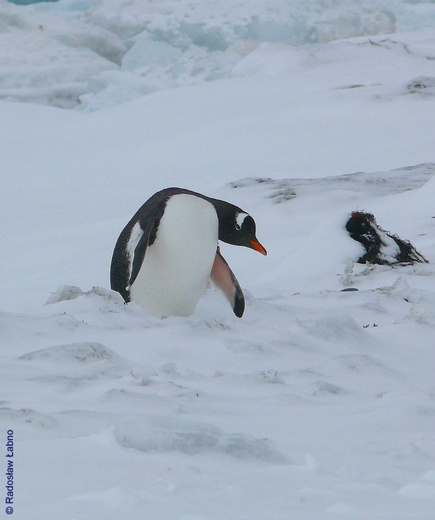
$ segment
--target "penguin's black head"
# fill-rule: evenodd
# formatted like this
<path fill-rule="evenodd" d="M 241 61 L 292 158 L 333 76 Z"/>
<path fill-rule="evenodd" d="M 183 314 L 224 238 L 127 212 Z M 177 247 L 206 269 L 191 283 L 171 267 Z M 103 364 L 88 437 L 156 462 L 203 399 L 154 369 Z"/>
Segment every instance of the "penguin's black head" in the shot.
<path fill-rule="evenodd" d="M 228 203 L 215 205 L 219 221 L 219 239 L 229 244 L 243 246 L 251 248 L 259 252 L 264 255 L 267 255 L 267 251 L 259 242 L 256 237 L 256 227 L 254 219 L 248 214 L 241 209 Z"/>

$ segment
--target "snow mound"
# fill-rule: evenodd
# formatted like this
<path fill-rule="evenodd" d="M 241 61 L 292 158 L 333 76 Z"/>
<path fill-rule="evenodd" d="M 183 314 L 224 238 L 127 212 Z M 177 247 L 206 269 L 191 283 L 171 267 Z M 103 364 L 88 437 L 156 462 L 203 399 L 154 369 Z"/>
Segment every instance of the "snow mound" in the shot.
<path fill-rule="evenodd" d="M 67 301 L 75 299 L 85 294 L 79 287 L 63 285 L 58 287 L 58 289 L 47 298 L 46 304 L 53 304 L 58 303 L 62 301 Z"/>
<path fill-rule="evenodd" d="M 0 423 L 3 428 L 9 428 L 11 423 L 15 423 L 20 425 L 20 427 L 29 426 L 33 427 L 37 429 L 48 430 L 55 428 L 56 424 L 56 420 L 51 415 L 34 410 L 35 409 L 27 408 L 15 409 L 7 407 L 2 407 L 0 410 Z"/>
<path fill-rule="evenodd" d="M 93 287 L 91 290 L 83 292 L 78 286 L 61 285 L 47 298 L 46 304 L 55 304 L 60 302 L 73 300 L 81 296 L 92 295 L 101 297 L 105 300 L 115 303 L 123 303 L 123 301 L 116 292 L 100 287 Z"/>
<path fill-rule="evenodd" d="M 435 95 L 435 77 L 427 76 L 420 76 L 415 78 L 409 82 L 407 86 L 408 90 L 412 93 L 418 93 L 422 95 Z"/>
<path fill-rule="evenodd" d="M 418 481 L 409 483 L 401 487 L 397 493 L 398 495 L 415 499 L 428 499 L 435 500 L 435 470 L 431 470 L 424 473 Z"/>
<path fill-rule="evenodd" d="M 392 286 L 382 287 L 378 288 L 376 292 L 386 295 L 393 300 L 400 301 L 404 301 L 409 304 L 409 308 L 407 314 L 403 317 L 403 321 L 414 322 L 418 324 L 435 324 L 435 296 L 429 291 L 412 287 L 404 276 L 400 276 Z"/>
<path fill-rule="evenodd" d="M 94 342 L 82 342 L 63 345 L 57 345 L 24 354 L 19 359 L 32 364 L 35 371 L 32 379 L 45 383 L 50 383 L 79 385 L 83 382 L 87 382 L 95 380 L 118 379 L 129 373 L 129 367 L 123 358 L 100 343 Z"/>
<path fill-rule="evenodd" d="M 295 198 L 300 194 L 307 195 L 314 194 L 326 189 L 333 189 L 360 192 L 364 192 L 372 196 L 380 196 L 405 192 L 423 187 L 435 174 L 435 163 L 423 163 L 425 164 L 414 165 L 383 172 L 358 172 L 315 179 L 301 179 L 297 178 L 285 179 L 259 178 L 250 178 L 242 179 L 229 183 L 229 186 L 235 189 L 246 189 L 265 192 L 266 197 L 271 199 L 276 203 L 284 203 Z"/>
<path fill-rule="evenodd" d="M 298 318 L 298 324 L 311 335 L 318 338 L 327 338 L 332 341 L 344 341 L 350 344 L 358 344 L 366 340 L 365 333 L 360 326 L 351 316 L 346 313 L 319 313 L 314 317 Z"/>
<path fill-rule="evenodd" d="M 120 357 L 102 345 L 95 342 L 84 342 L 65 345 L 54 346 L 31 352 L 20 357 L 20 359 L 31 361 L 42 361 L 46 362 L 48 360 L 56 362 L 77 363 L 89 363 L 113 361 L 119 361 Z"/>
<path fill-rule="evenodd" d="M 201 422 L 161 417 L 155 417 L 135 417 L 117 424 L 115 434 L 116 440 L 122 446 L 147 452 L 156 451 L 160 452 L 175 451 L 190 455 L 208 453 L 224 454 L 238 459 L 249 460 L 257 460 L 275 464 L 284 464 L 289 462 L 285 456 L 271 446 L 271 442 L 265 439 L 257 439 L 253 436 L 241 433 L 227 433 L 214 426 Z"/>

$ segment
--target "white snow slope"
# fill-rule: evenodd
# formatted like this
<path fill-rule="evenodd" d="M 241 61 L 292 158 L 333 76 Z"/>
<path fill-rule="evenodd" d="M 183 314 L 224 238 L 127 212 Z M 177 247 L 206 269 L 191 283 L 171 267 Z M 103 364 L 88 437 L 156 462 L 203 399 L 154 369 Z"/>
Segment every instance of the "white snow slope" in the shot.
<path fill-rule="evenodd" d="M 311 3 L 253 1 L 245 15 L 243 2 L 141 1 L 62 2 L 21 7 L 0 2 L 0 173 L 1 177 L 0 378 L 0 513 L 19 520 L 368 520 L 433 520 L 435 507 L 435 32 L 429 25 L 435 4 L 334 1 Z M 109 288 L 109 265 L 115 241 L 128 219 L 153 192 L 168 186 L 182 186 L 233 202 L 252 214 L 268 257 L 222 243 L 221 250 L 244 289 L 247 305 L 243 319 L 236 319 L 223 296 L 209 288 L 192 317 L 157 320 L 133 303 L 126 305 Z M 352 210 L 372 211 L 380 226 L 410 241 L 430 263 L 392 267 L 355 264 L 363 250 L 343 228 Z"/>

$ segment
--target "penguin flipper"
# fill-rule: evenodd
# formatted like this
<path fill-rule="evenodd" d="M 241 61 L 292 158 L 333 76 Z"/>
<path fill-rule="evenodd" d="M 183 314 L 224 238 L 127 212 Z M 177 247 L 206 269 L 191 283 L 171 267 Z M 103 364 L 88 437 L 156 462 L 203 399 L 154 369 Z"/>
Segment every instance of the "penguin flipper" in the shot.
<path fill-rule="evenodd" d="M 244 296 L 240 286 L 234 274 L 225 260 L 220 253 L 219 248 L 218 247 L 215 257 L 210 276 L 213 283 L 222 290 L 232 307 L 234 314 L 239 318 L 241 318 L 244 312 L 245 304 Z"/>
<path fill-rule="evenodd" d="M 134 254 L 133 258 L 131 272 L 128 287 L 132 285 L 136 279 L 140 270 L 145 256 L 147 247 L 153 244 L 156 237 L 158 227 L 165 208 L 165 203 L 162 203 L 157 206 L 149 217 L 139 221 L 140 226 L 143 232 L 134 250 Z"/>

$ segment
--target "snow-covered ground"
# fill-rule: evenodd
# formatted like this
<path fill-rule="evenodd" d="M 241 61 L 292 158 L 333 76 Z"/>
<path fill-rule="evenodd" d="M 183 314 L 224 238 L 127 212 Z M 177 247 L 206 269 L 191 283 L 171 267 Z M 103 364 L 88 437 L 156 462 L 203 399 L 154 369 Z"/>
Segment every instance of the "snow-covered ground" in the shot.
<path fill-rule="evenodd" d="M 435 54 L 435 3 L 326 1 L 306 2 L 263 1 L 247 2 L 176 1 L 65 0 L 22 7 L 1 1 L 0 8 L 0 171 L 1 178 L 0 363 L 0 445 L 4 446 L 0 471 L 0 513 L 13 506 L 12 518 L 55 520 L 337 520 L 432 520 L 435 509 Z M 133 303 L 127 306 L 109 288 L 109 265 L 115 241 L 131 215 L 154 191 L 175 184 L 238 204 L 256 219 L 258 240 L 268 249 L 268 257 L 222 243 L 221 249 L 243 288 L 248 305 L 244 317 L 237 320 L 223 296 L 210 287 L 191 317 L 157 320 Z M 391 267 L 355 264 L 364 250 L 346 234 L 345 223 L 354 210 L 373 212 L 380 226 L 411 242 L 430 263 Z M 13 461 L 13 498 L 6 474 Z"/>

